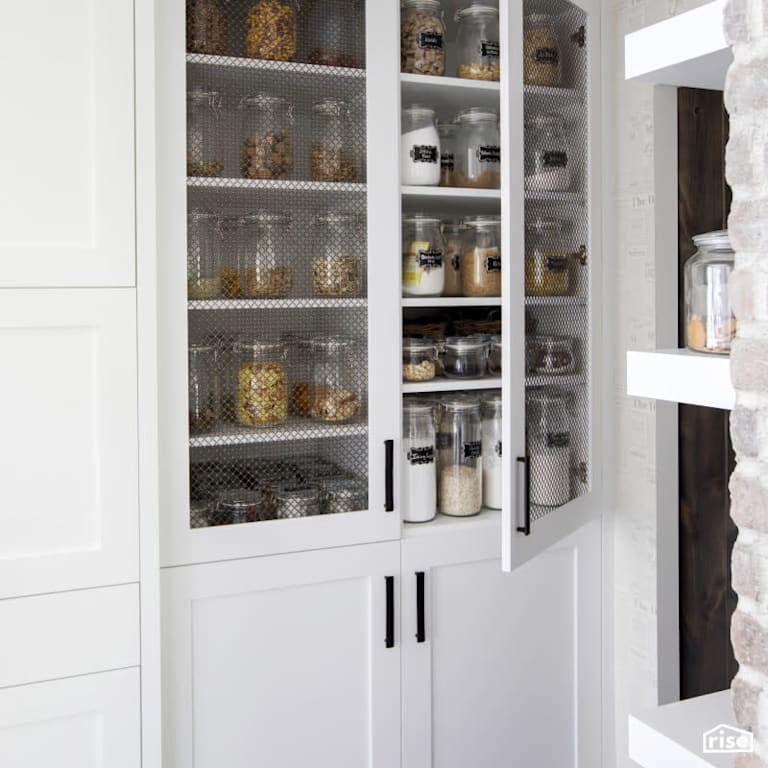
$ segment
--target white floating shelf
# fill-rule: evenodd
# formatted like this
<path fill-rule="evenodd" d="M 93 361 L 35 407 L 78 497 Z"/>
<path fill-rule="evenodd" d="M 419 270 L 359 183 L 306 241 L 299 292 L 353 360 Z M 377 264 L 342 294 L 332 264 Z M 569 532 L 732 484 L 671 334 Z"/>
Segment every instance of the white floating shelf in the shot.
<path fill-rule="evenodd" d="M 702 354 L 683 349 L 649 352 L 631 351 L 627 353 L 627 393 L 631 396 L 641 397 L 731 410 L 735 401 L 735 394 L 730 377 L 730 358 L 726 356 Z"/>
<path fill-rule="evenodd" d="M 363 183 L 336 183 L 316 182 L 305 180 L 273 180 L 251 179 L 220 177 L 187 177 L 187 186 L 191 188 L 200 188 L 222 190 L 276 190 L 332 193 L 342 192 L 349 193 L 366 193 L 367 185 Z"/>
<path fill-rule="evenodd" d="M 568 296 L 527 296 L 525 299 L 525 306 L 542 307 L 566 307 L 587 306 L 587 299 L 582 297 Z"/>
<path fill-rule="evenodd" d="M 424 298 L 402 298 L 402 307 L 435 308 L 451 308 L 485 306 L 501 306 L 501 297 L 428 297 Z"/>
<path fill-rule="evenodd" d="M 291 415 L 286 421 L 273 427 L 253 428 L 227 424 L 210 433 L 192 436 L 189 441 L 190 447 L 205 447 L 235 445 L 244 445 L 269 442 L 306 440 L 321 438 L 363 435 L 367 433 L 367 424 L 327 423 Z"/>
<path fill-rule="evenodd" d="M 498 389 L 501 388 L 501 378 L 497 377 L 487 377 L 479 379 L 454 379 L 439 377 L 429 381 L 404 383 L 402 385 L 402 392 L 406 394 L 419 393 L 460 391 L 471 390 Z"/>
<path fill-rule="evenodd" d="M 223 311 L 261 309 L 349 308 L 361 308 L 367 306 L 367 300 L 362 298 L 350 299 L 296 298 L 272 299 L 218 299 L 190 300 L 187 305 L 189 310 Z"/>
<path fill-rule="evenodd" d="M 463 518 L 437 514 L 433 520 L 423 523 L 412 523 L 404 522 L 402 528 L 404 538 L 421 538 L 439 534 L 454 533 L 464 534 L 474 530 L 485 528 L 496 528 L 501 526 L 501 510 L 495 510 L 484 507 L 478 515 Z"/>
<path fill-rule="evenodd" d="M 490 82 L 457 78 L 410 74 L 401 74 L 402 96 L 403 104 L 414 103 L 426 104 L 437 111 L 441 118 L 452 119 L 458 111 L 468 105 L 499 110 L 499 102 L 500 86 L 498 82 Z"/>
<path fill-rule="evenodd" d="M 400 193 L 405 197 L 464 200 L 500 200 L 501 194 L 500 189 L 484 189 L 460 187 L 416 186 L 403 186 Z"/>
<path fill-rule="evenodd" d="M 726 0 L 715 1 L 626 35 L 625 40 L 625 77 L 654 84 L 720 90 L 724 88 L 725 74 L 733 58 L 723 30 L 723 17 Z"/>
<path fill-rule="evenodd" d="M 315 76 L 332 76 L 363 79 L 366 75 L 366 71 L 358 68 L 335 67 L 302 63 L 272 61 L 268 60 L 239 57 L 198 54 L 187 54 L 186 59 L 188 63 L 213 67 L 231 69 L 243 69 L 265 71 L 272 73 L 279 73 Z"/>

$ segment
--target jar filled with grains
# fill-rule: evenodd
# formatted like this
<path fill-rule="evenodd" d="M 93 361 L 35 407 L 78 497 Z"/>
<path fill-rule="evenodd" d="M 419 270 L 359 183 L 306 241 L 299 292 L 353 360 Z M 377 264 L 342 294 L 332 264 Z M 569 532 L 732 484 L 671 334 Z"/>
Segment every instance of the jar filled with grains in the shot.
<path fill-rule="evenodd" d="M 363 257 L 366 247 L 362 226 L 358 216 L 350 213 L 328 213 L 314 218 L 312 243 L 314 252 L 311 262 L 313 291 L 316 296 L 327 297 L 358 297 L 361 291 Z"/>
<path fill-rule="evenodd" d="M 466 296 L 501 296 L 501 221 L 499 216 L 475 216 L 464 219 L 464 247 L 460 263 L 462 294 Z"/>
<path fill-rule="evenodd" d="M 457 128 L 453 123 L 438 123 L 438 133 L 440 144 L 440 176 L 439 185 L 445 187 L 450 187 L 455 186 L 454 178 L 455 162 L 455 143 Z"/>
<path fill-rule="evenodd" d="M 458 114 L 455 121 L 458 126 L 455 147 L 455 165 L 454 182 L 457 187 L 489 188 L 496 189 L 500 187 L 501 161 L 500 138 L 497 113 L 486 109 L 473 107 L 462 111 Z"/>
<path fill-rule="evenodd" d="M 462 296 L 461 269 L 461 255 L 464 247 L 463 242 L 464 228 L 462 224 L 451 222 L 443 222 L 442 231 L 445 243 L 444 260 L 445 277 L 443 295 L 453 297 Z"/>
<path fill-rule="evenodd" d="M 444 244 L 440 219 L 422 215 L 403 217 L 402 248 L 402 288 L 404 296 L 440 296 L 444 288 Z"/>
<path fill-rule="evenodd" d="M 312 106 L 312 133 L 310 155 L 311 177 L 313 181 L 328 182 L 351 182 L 357 178 L 356 153 L 354 147 L 349 103 L 339 99 L 327 98 L 316 102 Z"/>
<path fill-rule="evenodd" d="M 214 55 L 225 55 L 227 46 L 226 20 L 219 0 L 186 0 L 186 41 L 187 51 L 191 53 Z"/>
<path fill-rule="evenodd" d="M 559 41 L 553 18 L 549 14 L 539 13 L 533 13 L 526 16 L 524 22 L 524 83 L 528 85 L 552 87 L 561 86 L 561 54 Z"/>
<path fill-rule="evenodd" d="M 447 515 L 466 517 L 478 514 L 482 507 L 482 432 L 480 407 L 477 402 L 463 398 L 454 398 L 443 401 L 441 422 L 437 440 L 439 460 L 439 484 L 440 512 Z"/>
<path fill-rule="evenodd" d="M 437 510 L 436 487 L 436 435 L 432 403 L 414 398 L 403 401 L 402 481 L 402 500 L 403 522 L 428 522 L 434 518 Z"/>
<path fill-rule="evenodd" d="M 260 0 L 249 7 L 246 19 L 245 56 L 253 58 L 281 61 L 295 61 L 297 49 L 297 18 L 298 4 L 292 0 Z"/>
<path fill-rule="evenodd" d="M 481 3 L 475 3 L 456 12 L 455 19 L 458 24 L 458 36 L 457 41 L 459 61 L 457 72 L 459 78 L 490 81 L 498 81 L 500 77 L 499 13 L 496 7 Z"/>
<path fill-rule="evenodd" d="M 404 381 L 425 381 L 433 379 L 436 373 L 436 345 L 427 339 L 405 338 L 403 342 L 402 359 L 402 373 Z"/>
<path fill-rule="evenodd" d="M 441 4 L 438 0 L 401 0 L 401 72 L 429 75 L 443 75 L 445 70 L 445 29 Z"/>
<path fill-rule="evenodd" d="M 187 249 L 188 295 L 189 300 L 211 299 L 220 296 L 221 290 L 220 263 L 221 249 L 221 239 L 218 218 L 214 215 L 203 211 L 193 210 L 187 215 Z"/>
<path fill-rule="evenodd" d="M 353 420 L 360 412 L 360 383 L 364 376 L 361 362 L 358 358 L 354 339 L 338 336 L 323 336 L 314 338 L 311 343 L 313 372 L 311 396 L 311 414 L 314 418 L 328 422 L 343 422 Z"/>
<path fill-rule="evenodd" d="M 224 171 L 221 110 L 222 106 L 221 92 L 199 88 L 195 88 L 187 94 L 187 175 L 193 177 L 220 177 Z"/>
<path fill-rule="evenodd" d="M 235 404 L 237 419 L 242 425 L 259 427 L 268 426 L 284 421 L 288 413 L 288 382 L 285 368 L 286 348 L 281 342 L 264 339 L 240 338 L 235 345 L 237 372 Z"/>
<path fill-rule="evenodd" d="M 561 296 L 568 295 L 570 286 L 570 255 L 562 246 L 564 223 L 561 219 L 538 217 L 526 223 L 525 290 L 527 296 Z"/>
<path fill-rule="evenodd" d="M 262 94 L 242 98 L 239 106 L 242 117 L 242 125 L 241 134 L 243 138 L 242 171 L 244 177 L 254 179 L 288 179 L 294 167 L 294 150 L 292 133 L 293 121 L 293 108 L 286 99 Z"/>
<path fill-rule="evenodd" d="M 243 217 L 241 221 L 240 251 L 238 261 L 240 265 L 241 285 L 241 294 L 246 297 L 259 298 L 283 298 L 289 294 L 292 286 L 293 272 L 290 262 L 291 249 L 290 238 L 291 219 L 288 215 L 261 211 L 255 214 Z"/>

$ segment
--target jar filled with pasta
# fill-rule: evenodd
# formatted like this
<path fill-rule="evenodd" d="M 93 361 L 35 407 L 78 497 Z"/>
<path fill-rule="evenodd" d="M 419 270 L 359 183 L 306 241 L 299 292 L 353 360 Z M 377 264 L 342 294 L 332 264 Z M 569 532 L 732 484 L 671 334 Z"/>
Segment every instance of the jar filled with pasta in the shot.
<path fill-rule="evenodd" d="M 292 0 L 259 0 L 248 8 L 246 20 L 245 55 L 252 58 L 280 61 L 295 61 L 297 49 L 297 18 L 298 4 Z"/>

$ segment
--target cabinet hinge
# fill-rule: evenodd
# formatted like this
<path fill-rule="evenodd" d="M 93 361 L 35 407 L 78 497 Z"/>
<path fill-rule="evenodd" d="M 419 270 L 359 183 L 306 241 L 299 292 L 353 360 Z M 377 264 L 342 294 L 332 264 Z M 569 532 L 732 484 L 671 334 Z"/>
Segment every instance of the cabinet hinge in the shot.
<path fill-rule="evenodd" d="M 570 36 L 571 40 L 575 43 L 581 48 L 585 47 L 586 43 L 586 32 L 585 27 L 586 26 L 582 25 L 575 31 Z"/>
<path fill-rule="evenodd" d="M 573 258 L 582 266 L 586 266 L 587 262 L 587 249 L 585 245 L 581 245 L 578 251 L 572 254 Z"/>
<path fill-rule="evenodd" d="M 586 462 L 580 462 L 577 467 L 575 473 L 577 478 L 581 483 L 586 485 L 588 482 L 588 466 Z"/>

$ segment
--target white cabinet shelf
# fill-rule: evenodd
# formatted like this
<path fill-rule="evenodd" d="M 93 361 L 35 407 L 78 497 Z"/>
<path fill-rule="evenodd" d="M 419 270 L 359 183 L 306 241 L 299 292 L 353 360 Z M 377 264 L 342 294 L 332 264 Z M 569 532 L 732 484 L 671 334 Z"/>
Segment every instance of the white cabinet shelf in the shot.
<path fill-rule="evenodd" d="M 277 74 L 281 73 L 295 75 L 313 75 L 326 77 L 331 76 L 362 79 L 367 75 L 365 70 L 356 68 L 336 67 L 303 63 L 284 62 L 261 59 L 188 53 L 186 57 L 187 63 L 225 69 L 242 69 L 257 70 Z"/>
<path fill-rule="evenodd" d="M 499 83 L 448 77 L 441 77 L 401 73 L 403 103 L 427 104 L 447 119 L 452 119 L 459 110 L 458 105 L 464 104 L 491 109 L 498 111 L 500 88 Z"/>
<path fill-rule="evenodd" d="M 501 200 L 501 193 L 499 189 L 490 189 L 462 187 L 416 186 L 403 186 L 400 191 L 405 198 L 431 198 L 448 199 L 471 200 Z"/>
<path fill-rule="evenodd" d="M 402 390 L 405 394 L 416 393 L 461 391 L 468 390 L 498 389 L 501 388 L 501 378 L 493 377 L 485 377 L 478 379 L 462 379 L 436 378 L 429 381 L 419 382 L 403 383 Z"/>
<path fill-rule="evenodd" d="M 423 523 L 403 523 L 403 537 L 408 539 L 424 537 L 452 532 L 468 533 L 484 529 L 500 529 L 501 523 L 501 511 L 484 507 L 478 515 L 463 518 L 439 514 L 431 521 Z"/>
<path fill-rule="evenodd" d="M 221 299 L 189 300 L 187 306 L 189 310 L 199 310 L 212 311 L 223 310 L 227 311 L 236 310 L 269 309 L 301 309 L 324 308 L 364 308 L 367 304 L 367 300 L 362 298 L 343 299 L 305 298 L 289 298 L 279 299 Z"/>
<path fill-rule="evenodd" d="M 187 184 L 188 188 L 197 188 L 221 190 L 267 190 L 332 193 L 336 192 L 364 194 L 367 188 L 367 184 L 361 183 L 341 182 L 337 183 L 323 182 L 317 182 L 306 180 L 274 180 L 216 177 L 187 177 Z"/>
<path fill-rule="evenodd" d="M 410 307 L 427 308 L 455 308 L 464 307 L 493 306 L 501 306 L 501 297 L 427 297 L 423 298 L 402 298 L 402 306 L 406 308 Z"/>
<path fill-rule="evenodd" d="M 367 424 L 319 422 L 298 416 L 290 416 L 287 420 L 272 428 L 252 428 L 235 425 L 225 425 L 212 432 L 190 437 L 190 447 L 241 445 L 282 441 L 297 441 L 321 438 L 363 435 L 367 432 Z"/>
<path fill-rule="evenodd" d="M 627 395 L 731 410 L 736 396 L 730 379 L 730 358 L 725 356 L 702 354 L 683 349 L 649 352 L 631 351 L 627 353 Z"/>

